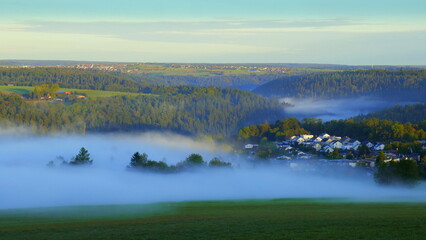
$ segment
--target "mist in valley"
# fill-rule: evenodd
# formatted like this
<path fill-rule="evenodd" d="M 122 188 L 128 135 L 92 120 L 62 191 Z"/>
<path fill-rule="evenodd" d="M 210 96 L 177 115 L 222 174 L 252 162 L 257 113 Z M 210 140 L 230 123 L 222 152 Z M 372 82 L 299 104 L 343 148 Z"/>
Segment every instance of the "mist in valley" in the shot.
<path fill-rule="evenodd" d="M 300 119 L 313 117 L 321 119 L 324 121 L 343 119 L 347 119 L 361 114 L 365 114 L 399 104 L 402 105 L 410 104 L 410 102 L 392 102 L 370 97 L 359 97 L 357 98 L 331 99 L 317 99 L 307 98 L 303 99 L 289 98 L 284 98 L 280 101 L 288 103 L 292 106 L 285 107 L 285 111 L 289 117 L 295 117 Z"/>
<path fill-rule="evenodd" d="M 211 142 L 200 142 L 187 137 L 171 134 L 154 133 L 136 134 L 111 134 L 79 136 L 67 135 L 35 136 L 23 130 L 16 132 L 10 129 L 0 133 L 0 209 L 58 206 L 120 204 L 131 204 L 199 200 L 265 199 L 274 198 L 347 198 L 363 201 L 397 201 L 401 199 L 419 201 L 426 201 L 425 185 L 410 189 L 389 187 L 383 188 L 376 185 L 370 175 L 362 174 L 358 177 L 346 177 L 341 174 L 328 174 L 333 172 L 328 169 L 327 174 L 312 174 L 308 171 L 294 171 L 280 161 L 274 161 L 270 164 L 256 164 L 239 155 L 223 151 L 222 147 Z M 183 160 L 192 153 L 200 153 L 206 162 L 215 157 L 234 163 L 232 169 L 203 169 L 166 174 L 134 171 L 129 171 L 127 167 L 131 157 L 137 151 L 147 153 L 150 159 L 158 161 L 162 160 L 171 165 Z M 61 156 L 67 161 L 77 154 L 81 147 L 87 148 L 93 160 L 93 165 L 82 167 L 62 165 L 56 157 Z M 45 165 L 50 161 L 56 161 L 56 167 L 50 168 Z"/>

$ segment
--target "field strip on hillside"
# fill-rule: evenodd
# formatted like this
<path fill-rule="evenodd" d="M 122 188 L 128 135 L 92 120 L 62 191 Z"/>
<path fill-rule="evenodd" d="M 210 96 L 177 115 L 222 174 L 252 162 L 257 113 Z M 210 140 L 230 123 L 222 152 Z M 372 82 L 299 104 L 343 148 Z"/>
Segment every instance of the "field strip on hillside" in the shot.
<path fill-rule="evenodd" d="M 60 88 L 60 91 L 68 91 L 86 95 L 90 98 L 108 97 L 119 96 L 135 96 L 142 95 L 153 96 L 157 96 L 154 94 L 136 93 L 128 92 L 110 91 L 98 90 L 80 89 L 64 88 Z M 34 90 L 34 87 L 28 86 L 0 86 L 0 93 L 17 94 L 21 95 L 24 94 L 30 94 L 30 92 Z"/>

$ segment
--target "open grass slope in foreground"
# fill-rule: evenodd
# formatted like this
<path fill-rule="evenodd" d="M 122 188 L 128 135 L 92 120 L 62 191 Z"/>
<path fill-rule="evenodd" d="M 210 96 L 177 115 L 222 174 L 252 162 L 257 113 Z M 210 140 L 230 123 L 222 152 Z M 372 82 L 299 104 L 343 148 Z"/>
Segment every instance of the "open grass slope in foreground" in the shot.
<path fill-rule="evenodd" d="M 127 239 L 265 239 L 383 239 L 387 240 L 396 239 L 426 239 L 426 203 L 357 203 L 303 200 L 271 200 L 269 201 L 235 201 L 170 203 L 166 204 L 83 207 L 34 209 L 24 210 L 0 210 L 0 239 L 5 240 L 29 239 L 33 240 L 62 239 Z"/>

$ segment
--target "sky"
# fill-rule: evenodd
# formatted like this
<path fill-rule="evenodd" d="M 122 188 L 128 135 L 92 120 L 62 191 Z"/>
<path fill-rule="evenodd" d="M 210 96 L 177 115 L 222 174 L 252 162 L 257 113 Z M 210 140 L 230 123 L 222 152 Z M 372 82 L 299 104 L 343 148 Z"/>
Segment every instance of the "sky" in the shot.
<path fill-rule="evenodd" d="M 100 61 L 145 62 L 229 63 L 320 63 L 362 65 L 426 65 L 426 0 L 291 0 L 149 0 L 0 0 L 0 59 L 75 60 Z"/>

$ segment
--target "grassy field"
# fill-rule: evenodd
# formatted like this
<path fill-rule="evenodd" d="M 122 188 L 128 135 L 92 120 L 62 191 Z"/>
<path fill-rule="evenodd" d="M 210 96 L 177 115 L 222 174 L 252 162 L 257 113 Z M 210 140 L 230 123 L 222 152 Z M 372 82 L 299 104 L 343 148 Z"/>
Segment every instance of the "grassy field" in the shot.
<path fill-rule="evenodd" d="M 126 92 L 108 91 L 96 90 L 76 89 L 62 88 L 59 90 L 64 91 L 69 91 L 78 93 L 83 94 L 90 98 L 108 97 L 117 96 L 128 96 L 141 95 L 141 93 L 132 93 Z M 33 87 L 25 86 L 0 86 L 0 93 L 24 94 L 29 94 L 34 89 Z"/>
<path fill-rule="evenodd" d="M 199 77 L 203 76 L 206 77 L 210 77 L 220 75 L 238 75 L 259 74 L 259 75 L 266 74 L 270 74 L 273 72 L 267 71 L 262 71 L 254 72 L 242 69 L 218 69 L 220 68 L 214 69 L 199 69 L 191 67 L 187 68 L 173 67 L 169 65 L 145 64 L 136 64 L 128 66 L 131 71 L 138 73 L 146 74 L 152 76 L 194 76 Z"/>
<path fill-rule="evenodd" d="M 238 239 L 366 239 L 370 240 L 379 239 L 405 239 L 410 240 L 426 238 L 426 204 L 416 203 L 355 203 L 332 201 L 294 200 L 271 200 L 269 201 L 234 201 L 167 203 L 147 205 L 108 206 L 53 208 L 21 210 L 0 210 L 0 240 L 39 239 L 116 239 Z"/>
<path fill-rule="evenodd" d="M 145 74 L 149 76 L 184 76 L 203 77 L 226 76 L 230 76 L 259 75 L 268 75 L 270 74 L 279 75 L 296 74 L 301 73 L 337 71 L 338 70 L 326 69 L 302 68 L 284 68 L 280 71 L 276 70 L 272 70 L 272 68 L 262 69 L 261 67 L 257 69 L 252 69 L 224 68 L 213 67 L 208 69 L 189 67 L 188 68 L 174 67 L 170 65 L 142 64 L 135 64 L 133 65 L 127 65 L 128 68 L 132 73 Z"/>

